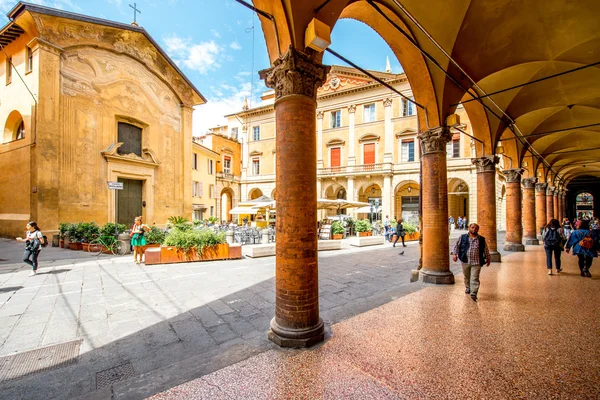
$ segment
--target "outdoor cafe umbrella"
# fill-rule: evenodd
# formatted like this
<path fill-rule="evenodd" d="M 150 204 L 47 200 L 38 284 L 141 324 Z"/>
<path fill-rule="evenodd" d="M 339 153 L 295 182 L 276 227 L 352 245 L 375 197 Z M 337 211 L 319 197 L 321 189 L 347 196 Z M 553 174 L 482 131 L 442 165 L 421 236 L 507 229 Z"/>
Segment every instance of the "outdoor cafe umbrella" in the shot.
<path fill-rule="evenodd" d="M 353 208 L 370 206 L 370 203 L 354 201 L 349 201 L 345 199 L 317 199 L 317 209 L 336 209 L 338 214 L 341 209 Z"/>

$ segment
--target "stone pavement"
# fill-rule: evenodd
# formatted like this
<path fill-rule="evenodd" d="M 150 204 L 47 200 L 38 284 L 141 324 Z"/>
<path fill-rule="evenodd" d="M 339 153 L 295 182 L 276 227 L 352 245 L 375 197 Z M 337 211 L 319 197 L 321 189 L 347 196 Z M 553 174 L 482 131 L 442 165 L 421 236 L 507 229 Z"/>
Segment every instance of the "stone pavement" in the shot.
<path fill-rule="evenodd" d="M 592 266 L 593 279 L 580 277 L 576 258 L 563 253 L 563 273 L 550 276 L 546 274 L 544 249 L 540 246 L 527 246 L 527 251 L 503 256 L 503 262 L 482 270 L 482 284 L 477 304 L 464 293 L 464 285 L 430 286 L 384 305 L 333 325 L 331 337 L 321 346 L 308 350 L 270 350 L 152 397 L 156 400 L 193 399 L 430 399 L 598 399 L 600 392 L 600 266 Z"/>

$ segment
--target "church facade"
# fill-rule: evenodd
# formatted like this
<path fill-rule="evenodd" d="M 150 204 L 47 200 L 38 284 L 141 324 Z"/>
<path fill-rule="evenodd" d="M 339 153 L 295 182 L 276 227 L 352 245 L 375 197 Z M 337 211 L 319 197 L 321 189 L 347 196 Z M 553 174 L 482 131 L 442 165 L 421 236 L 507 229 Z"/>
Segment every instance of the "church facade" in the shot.
<path fill-rule="evenodd" d="M 171 215 L 192 216 L 192 114 L 194 106 L 205 103 L 205 99 L 143 28 L 84 16 L 35 5 L 20 3 L 7 14 L 11 21 L 0 32 L 4 52 L 0 54 L 6 85 L 0 85 L 0 120 L 5 124 L 0 149 L 0 236 L 21 235 L 27 221 L 34 220 L 47 232 L 56 230 L 60 222 L 95 221 L 100 224 L 116 221 L 130 225 L 136 215 L 143 215 L 145 223 L 163 225 Z M 123 190 L 109 190 L 107 182 L 122 182 Z"/>

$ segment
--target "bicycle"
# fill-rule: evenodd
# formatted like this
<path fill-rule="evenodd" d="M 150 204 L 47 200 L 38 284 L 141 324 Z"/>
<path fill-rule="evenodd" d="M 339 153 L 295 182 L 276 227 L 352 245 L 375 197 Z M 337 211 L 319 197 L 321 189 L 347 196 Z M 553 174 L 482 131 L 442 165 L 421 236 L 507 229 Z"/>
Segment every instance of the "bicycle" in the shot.
<path fill-rule="evenodd" d="M 88 251 L 91 255 L 97 256 L 104 252 L 110 251 L 113 255 L 124 255 L 127 251 L 128 245 L 124 240 L 119 240 L 113 236 L 101 236 L 89 242 Z"/>

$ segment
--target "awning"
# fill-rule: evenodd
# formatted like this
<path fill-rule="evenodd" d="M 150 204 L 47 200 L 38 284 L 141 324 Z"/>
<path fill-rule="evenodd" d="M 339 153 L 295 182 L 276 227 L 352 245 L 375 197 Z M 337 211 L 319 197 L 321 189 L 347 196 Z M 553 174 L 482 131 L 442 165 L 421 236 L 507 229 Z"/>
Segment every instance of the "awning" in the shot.
<path fill-rule="evenodd" d="M 256 214 L 260 210 L 252 207 L 245 207 L 237 206 L 239 207 L 235 207 L 228 212 L 231 214 L 252 214 L 252 215 Z"/>
<path fill-rule="evenodd" d="M 192 206 L 194 211 L 199 210 L 205 210 L 207 209 L 205 205 L 201 204 L 193 204 Z"/>

